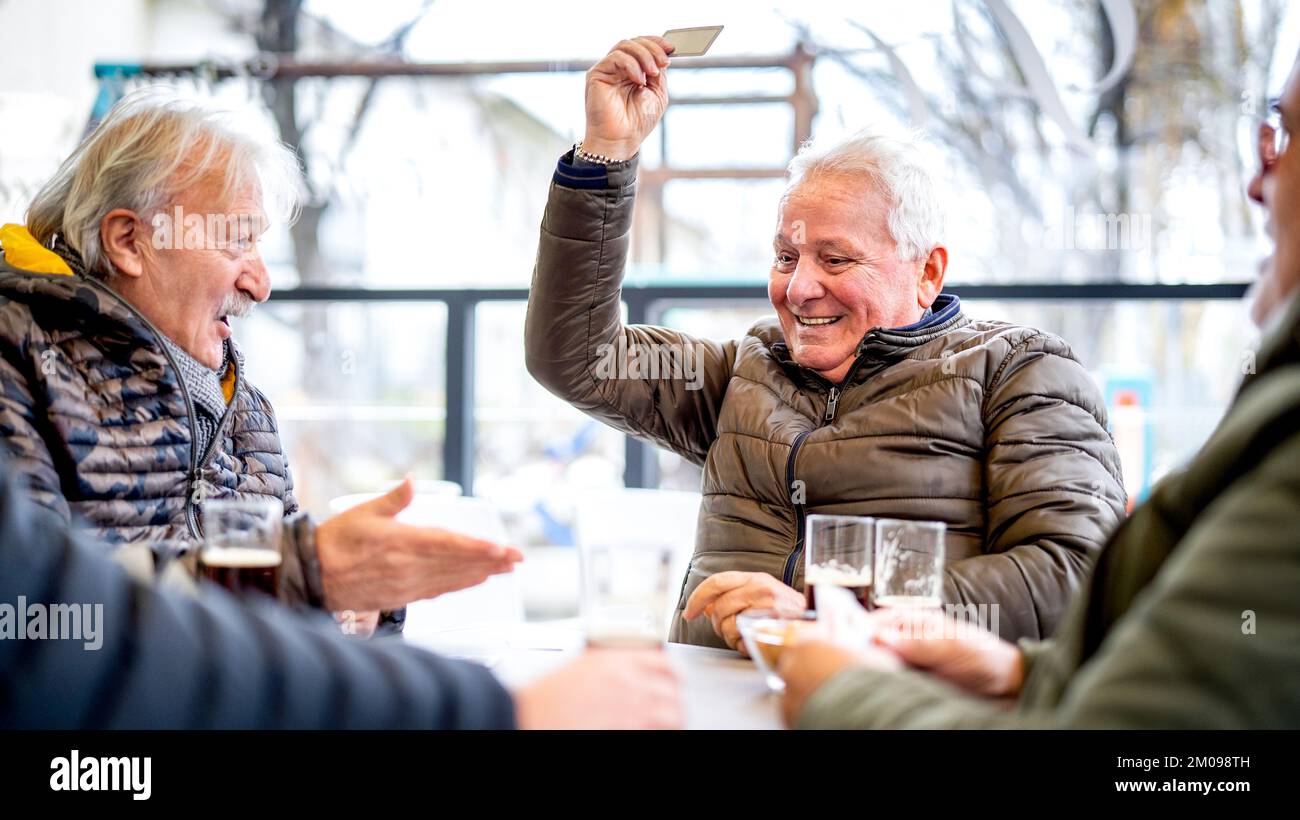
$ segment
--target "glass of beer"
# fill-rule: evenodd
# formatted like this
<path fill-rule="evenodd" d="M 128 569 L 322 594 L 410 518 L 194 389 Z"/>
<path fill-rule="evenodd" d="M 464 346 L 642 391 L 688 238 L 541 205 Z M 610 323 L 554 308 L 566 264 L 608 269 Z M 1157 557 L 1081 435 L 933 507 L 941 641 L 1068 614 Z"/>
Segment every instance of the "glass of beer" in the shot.
<path fill-rule="evenodd" d="M 943 585 L 945 524 L 941 522 L 877 519 L 874 602 L 878 608 L 937 608 L 941 605 Z"/>
<path fill-rule="evenodd" d="M 807 611 L 788 611 L 776 609 L 750 609 L 738 614 L 736 622 L 750 657 L 763 675 L 768 688 L 773 692 L 782 692 L 786 685 L 777 672 L 780 658 L 785 646 L 801 636 L 805 629 L 815 627 L 817 620 L 816 612 Z"/>
<path fill-rule="evenodd" d="M 824 515 L 811 515 L 807 518 L 805 536 L 805 570 L 804 577 L 806 606 L 808 610 L 816 610 L 816 586 L 820 584 L 839 586 L 849 590 L 864 608 L 871 609 L 874 542 L 876 532 L 873 518 L 865 517 Z"/>
<path fill-rule="evenodd" d="M 280 545 L 283 508 L 276 499 L 208 500 L 202 505 L 204 538 L 199 555 L 200 577 L 218 584 L 238 595 L 264 594 L 274 597 L 278 595 L 281 563 Z"/>
<path fill-rule="evenodd" d="M 670 607 L 670 571 L 672 551 L 669 547 L 639 543 L 597 544 L 582 547 L 581 580 L 581 611 L 587 646 L 593 648 L 661 648 L 666 640 Z"/>

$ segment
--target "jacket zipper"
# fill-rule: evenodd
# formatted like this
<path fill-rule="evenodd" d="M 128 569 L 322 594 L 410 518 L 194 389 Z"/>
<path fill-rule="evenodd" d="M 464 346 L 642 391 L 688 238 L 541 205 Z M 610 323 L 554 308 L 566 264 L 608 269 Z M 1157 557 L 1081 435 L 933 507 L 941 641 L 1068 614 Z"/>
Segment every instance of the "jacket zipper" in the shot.
<path fill-rule="evenodd" d="M 802 552 L 804 536 L 805 511 L 804 504 L 794 501 L 795 491 L 795 460 L 798 452 L 804 441 L 816 428 L 799 433 L 793 444 L 787 462 L 786 479 L 795 512 L 795 528 L 796 532 L 794 548 L 787 558 L 782 577 L 784 583 L 788 586 L 793 586 L 793 576 L 797 558 Z"/>
<path fill-rule="evenodd" d="M 187 480 L 185 506 L 187 528 L 192 538 L 200 541 L 202 537 L 195 510 L 193 500 L 194 491 L 197 486 L 199 475 L 199 455 L 194 448 L 194 431 L 197 427 L 196 413 L 193 400 L 181 374 L 181 370 L 162 339 L 162 335 L 157 329 L 139 310 L 110 288 L 91 277 L 87 276 L 81 279 L 110 296 L 124 306 L 154 334 L 156 343 L 162 350 L 167 361 L 174 371 L 186 404 L 187 416 L 191 431 L 190 464 Z M 232 399 L 212 439 L 205 450 L 204 459 L 209 454 L 215 444 L 217 435 L 224 429 L 224 425 L 234 403 Z M 237 368 L 236 381 L 236 394 L 243 373 Z"/>
<path fill-rule="evenodd" d="M 843 391 L 864 361 L 864 356 L 859 356 L 839 384 L 833 384 L 829 387 L 827 407 L 822 416 L 821 424 L 800 434 L 793 443 L 787 462 L 786 478 L 795 512 L 795 522 L 796 534 L 793 548 L 788 556 L 783 570 L 782 581 L 788 586 L 793 586 L 793 578 L 795 569 L 804 549 L 804 526 L 806 518 L 805 504 L 794 502 L 795 486 L 795 460 L 799 450 L 808 435 L 834 421 L 838 410 L 838 403 Z"/>
<path fill-rule="evenodd" d="M 832 386 L 829 391 L 827 408 L 823 417 L 823 423 L 829 423 L 834 420 L 837 410 L 838 402 L 840 395 L 840 388 L 837 386 Z"/>

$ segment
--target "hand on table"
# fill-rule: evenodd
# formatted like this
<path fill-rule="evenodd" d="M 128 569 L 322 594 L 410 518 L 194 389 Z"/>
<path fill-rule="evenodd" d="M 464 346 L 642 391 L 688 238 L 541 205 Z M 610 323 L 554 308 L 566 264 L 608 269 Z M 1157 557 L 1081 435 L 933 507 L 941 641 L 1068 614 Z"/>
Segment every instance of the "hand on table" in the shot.
<path fill-rule="evenodd" d="M 680 696 L 680 684 L 665 652 L 658 650 L 595 649 L 586 651 L 581 657 L 553 673 L 515 691 L 517 726 L 522 729 L 680 729 L 684 720 Z"/>
<path fill-rule="evenodd" d="M 805 607 L 804 595 L 763 572 L 725 571 L 712 575 L 697 587 L 688 600 L 682 617 L 691 621 L 702 614 L 708 616 L 716 633 L 733 649 L 749 657 L 736 624 L 736 616 L 749 609 L 770 608 L 803 612 Z"/>
<path fill-rule="evenodd" d="M 789 725 L 794 725 L 811 694 L 842 670 L 852 667 L 893 671 L 908 666 L 930 673 L 972 693 L 989 697 L 1014 697 L 1019 693 L 1024 677 L 1023 656 L 1018 647 L 975 625 L 959 621 L 936 610 L 887 610 L 874 611 L 870 617 L 875 631 L 872 644 L 862 651 L 851 651 L 819 640 L 794 642 L 783 649 L 778 672 L 787 685 L 781 704 L 783 717 Z"/>
<path fill-rule="evenodd" d="M 836 674 L 850 667 L 879 669 L 892 671 L 903 668 L 903 662 L 895 654 L 875 646 L 868 646 L 858 650 L 851 650 L 820 639 L 804 640 L 797 637 L 783 648 L 777 670 L 786 687 L 781 699 L 782 717 L 788 726 L 794 726 L 809 697 Z"/>
<path fill-rule="evenodd" d="M 1019 648 L 976 625 L 959 621 L 936 610 L 879 610 L 872 614 L 876 643 L 890 650 L 910 666 L 926 671 L 972 693 L 990 697 L 1014 697 L 1019 693 L 1024 676 L 1023 656 Z"/>

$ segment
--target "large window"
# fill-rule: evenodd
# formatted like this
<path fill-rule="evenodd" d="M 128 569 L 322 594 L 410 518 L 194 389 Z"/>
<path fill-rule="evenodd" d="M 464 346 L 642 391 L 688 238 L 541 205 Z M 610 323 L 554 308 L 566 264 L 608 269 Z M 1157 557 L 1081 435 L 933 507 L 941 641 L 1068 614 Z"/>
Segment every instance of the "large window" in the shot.
<path fill-rule="evenodd" d="M 629 267 L 628 316 L 718 338 L 734 337 L 767 311 L 764 289 L 783 168 L 802 137 L 833 138 L 867 125 L 923 128 L 947 196 L 952 288 L 969 290 L 968 314 L 1040 327 L 1064 336 L 1106 393 L 1131 492 L 1137 494 L 1191 453 L 1209 433 L 1247 364 L 1251 335 L 1235 300 L 1241 288 L 1189 293 L 1182 285 L 1245 284 L 1263 247 L 1259 216 L 1242 191 L 1253 164 L 1252 133 L 1300 43 L 1300 11 L 1276 0 L 1105 3 L 1070 0 L 890 4 L 766 4 L 672 0 L 601 14 L 557 14 L 546 4 L 507 4 L 461 0 L 368 4 L 307 0 L 293 57 L 257 58 L 258 4 L 128 2 L 109 15 L 90 2 L 79 15 L 60 9 L 58 59 L 40 40 L 10 42 L 13 70 L 0 77 L 0 108 L 23 113 L 23 126 L 0 131 L 0 207 L 10 222 L 78 141 L 98 96 L 159 82 L 243 112 L 251 126 L 289 138 L 302 153 L 310 189 L 302 218 L 292 230 L 280 225 L 264 243 L 278 295 L 236 330 L 253 378 L 275 404 L 303 503 L 321 513 L 333 495 L 372 489 L 403 474 L 455 480 L 500 502 L 521 544 L 562 543 L 570 536 L 562 497 L 571 487 L 634 483 L 694 489 L 699 472 L 675 457 L 640 448 L 549 395 L 524 370 L 521 323 L 553 162 L 583 132 L 582 70 L 620 38 L 692 20 L 728 25 L 709 57 L 727 65 L 698 71 L 678 60 L 669 83 L 675 104 L 645 146 Z M 0 31 L 48 30 L 40 4 L 0 4 Z M 432 66 L 421 75 L 380 77 L 363 66 L 406 62 Z M 341 62 L 363 70 L 285 72 L 295 65 Z M 126 70 L 75 63 L 75 54 L 96 54 Z M 979 289 L 999 283 L 1023 286 L 1012 293 Z M 1089 289 L 1062 298 L 1061 284 Z M 1140 294 L 1117 285 L 1159 285 Z"/>

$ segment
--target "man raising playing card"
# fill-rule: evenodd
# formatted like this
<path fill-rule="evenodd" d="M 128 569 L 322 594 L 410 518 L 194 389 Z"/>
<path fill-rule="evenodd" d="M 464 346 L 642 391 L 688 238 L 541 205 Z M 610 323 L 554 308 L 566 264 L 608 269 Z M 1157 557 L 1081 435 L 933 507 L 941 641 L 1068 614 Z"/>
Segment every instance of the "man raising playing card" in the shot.
<path fill-rule="evenodd" d="M 586 74 L 584 139 L 557 164 L 543 222 L 525 329 L 527 367 L 539 382 L 575 407 L 626 433 L 655 443 L 704 468 L 696 545 L 669 636 L 674 641 L 741 648 L 736 616 L 751 608 L 804 607 L 804 528 L 810 513 L 941 521 L 946 525 L 943 603 L 997 612 L 996 627 L 1004 639 L 1045 638 L 1055 630 L 1102 544 L 1124 515 L 1125 496 L 1100 390 L 1061 338 L 1030 328 L 967 318 L 957 297 L 941 292 L 949 260 L 941 198 L 915 144 L 866 130 L 838 143 L 806 145 L 790 163 L 788 185 L 778 204 L 767 293 L 777 316 L 758 321 L 740 338 L 718 341 L 620 320 L 621 285 L 633 216 L 638 148 L 666 111 L 669 57 L 688 50 L 662 37 L 646 36 L 622 41 Z M 746 134 L 714 134 L 705 139 L 742 141 Z"/>

